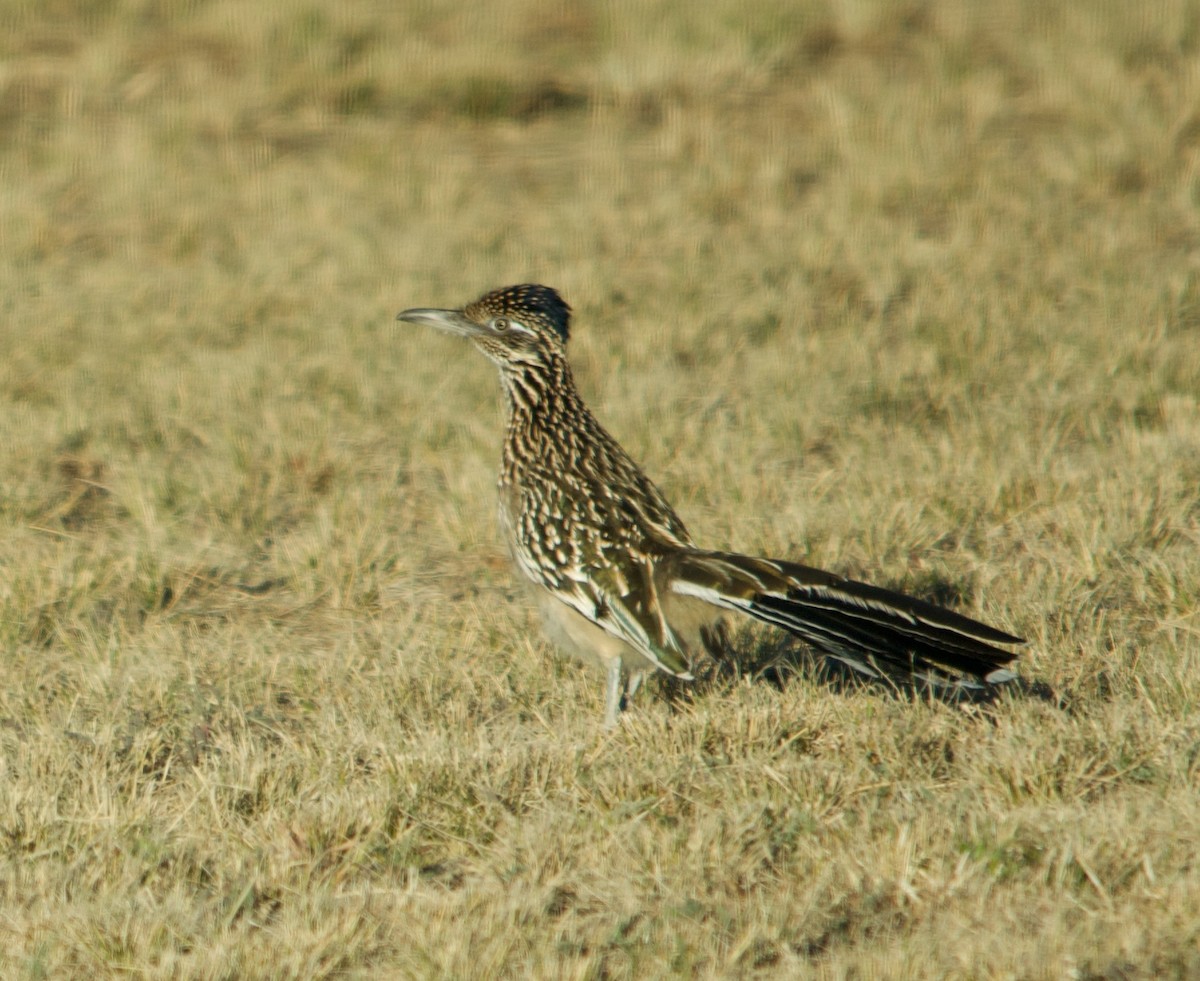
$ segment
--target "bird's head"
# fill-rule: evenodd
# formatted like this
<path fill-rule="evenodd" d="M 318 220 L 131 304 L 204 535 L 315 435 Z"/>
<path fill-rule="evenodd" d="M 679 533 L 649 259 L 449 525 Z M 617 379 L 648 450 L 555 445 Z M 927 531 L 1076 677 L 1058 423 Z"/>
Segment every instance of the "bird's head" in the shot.
<path fill-rule="evenodd" d="M 494 290 L 459 309 L 414 308 L 400 312 L 397 320 L 430 326 L 471 339 L 482 352 L 503 368 L 546 363 L 563 354 L 569 335 L 570 307 L 553 288 L 535 284 L 521 284 Z"/>

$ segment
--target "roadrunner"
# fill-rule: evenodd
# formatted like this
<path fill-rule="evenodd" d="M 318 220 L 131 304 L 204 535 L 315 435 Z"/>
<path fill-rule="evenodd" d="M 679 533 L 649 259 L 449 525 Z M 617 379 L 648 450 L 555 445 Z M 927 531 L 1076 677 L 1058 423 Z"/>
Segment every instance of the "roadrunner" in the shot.
<path fill-rule="evenodd" d="M 1016 654 L 992 645 L 1022 644 L 1022 639 L 919 599 L 791 562 L 699 548 L 659 489 L 594 417 L 576 389 L 566 355 L 571 309 L 553 288 L 526 283 L 495 290 L 459 309 L 408 309 L 396 318 L 469 338 L 498 367 L 509 411 L 499 482 L 501 524 L 518 567 L 542 590 L 543 612 L 551 639 L 579 658 L 599 664 L 606 674 L 605 725 L 611 727 L 648 672 L 657 671 L 691 681 L 691 668 L 714 636 L 726 610 L 743 613 L 787 630 L 829 656 L 871 676 L 904 674 L 937 682 L 958 677 L 973 687 L 1012 679 L 1004 667 Z"/>

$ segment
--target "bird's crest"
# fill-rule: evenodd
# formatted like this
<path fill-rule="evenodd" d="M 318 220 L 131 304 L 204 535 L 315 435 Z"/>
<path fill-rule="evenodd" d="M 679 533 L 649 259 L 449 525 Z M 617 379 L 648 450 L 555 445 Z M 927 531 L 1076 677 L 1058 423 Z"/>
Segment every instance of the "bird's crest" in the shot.
<path fill-rule="evenodd" d="M 540 327 L 553 333 L 565 345 L 569 336 L 571 309 L 555 289 L 537 284 L 521 284 L 501 288 L 491 291 L 465 307 L 463 312 L 473 320 L 481 321 L 500 316 L 510 317 L 531 328 Z"/>

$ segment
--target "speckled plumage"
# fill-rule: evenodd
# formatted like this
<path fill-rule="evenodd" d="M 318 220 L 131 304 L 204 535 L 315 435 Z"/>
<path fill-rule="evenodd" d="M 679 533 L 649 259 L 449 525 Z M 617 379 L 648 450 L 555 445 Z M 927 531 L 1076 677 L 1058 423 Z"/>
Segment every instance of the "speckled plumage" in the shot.
<path fill-rule="evenodd" d="M 570 309 L 555 290 L 533 283 L 497 289 L 460 309 L 411 309 L 398 318 L 468 337 L 498 366 L 509 412 L 499 480 L 501 524 L 521 572 L 556 601 L 544 604 L 552 636 L 570 650 L 602 665 L 607 674 L 605 721 L 613 725 L 624 698 L 635 690 L 645 672 L 657 669 L 685 679 L 713 624 L 726 611 L 743 612 L 793 632 L 826 653 L 862 671 L 959 672 L 996 682 L 1012 675 L 998 670 L 1016 655 L 991 645 L 1020 643 L 1016 637 L 920 600 L 793 563 L 699 549 L 662 493 L 588 410 L 575 385 L 564 349 L 570 334 Z"/>

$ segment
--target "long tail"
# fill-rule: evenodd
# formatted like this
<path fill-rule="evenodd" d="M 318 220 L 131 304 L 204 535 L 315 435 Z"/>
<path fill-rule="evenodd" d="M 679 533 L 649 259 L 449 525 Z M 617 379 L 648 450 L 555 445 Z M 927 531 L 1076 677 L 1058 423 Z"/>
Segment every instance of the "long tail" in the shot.
<path fill-rule="evenodd" d="M 947 670 L 997 684 L 1015 677 L 1003 667 L 1016 657 L 1016 653 L 993 646 L 1019 644 L 1024 640 L 954 612 L 913 597 L 798 564 L 720 552 L 681 550 L 668 561 L 666 587 L 677 594 L 695 597 L 719 607 L 742 612 L 793 633 L 821 651 L 859 671 L 874 676 L 899 672 L 926 678 L 932 668 L 934 680 Z"/>

